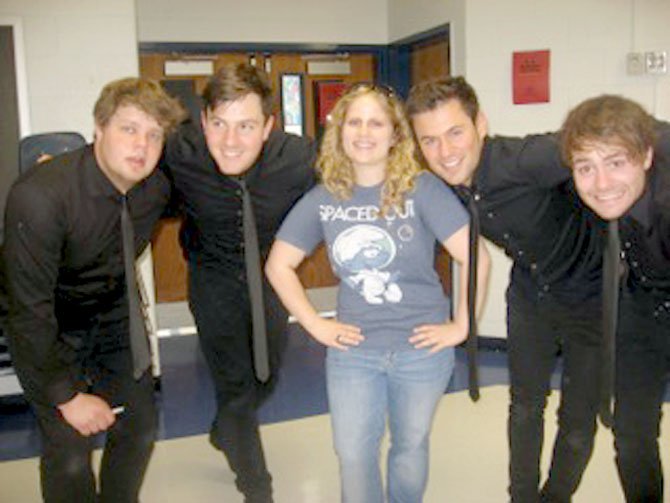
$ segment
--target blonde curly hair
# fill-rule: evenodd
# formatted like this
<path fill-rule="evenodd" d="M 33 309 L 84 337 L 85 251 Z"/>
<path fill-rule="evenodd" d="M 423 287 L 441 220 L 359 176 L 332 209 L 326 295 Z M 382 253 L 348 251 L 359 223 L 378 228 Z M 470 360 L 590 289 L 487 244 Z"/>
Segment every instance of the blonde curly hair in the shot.
<path fill-rule="evenodd" d="M 343 125 L 350 106 L 357 99 L 366 95 L 373 95 L 385 110 L 393 126 L 394 143 L 390 149 L 380 203 L 382 215 L 386 215 L 391 208 L 402 208 L 405 195 L 414 189 L 416 176 L 423 170 L 417 158 L 414 137 L 403 104 L 392 90 L 372 84 L 360 83 L 351 87 L 340 97 L 329 116 L 317 161 L 317 168 L 326 189 L 339 199 L 345 200 L 351 197 L 355 183 L 355 172 L 351 161 L 344 151 L 341 137 Z"/>

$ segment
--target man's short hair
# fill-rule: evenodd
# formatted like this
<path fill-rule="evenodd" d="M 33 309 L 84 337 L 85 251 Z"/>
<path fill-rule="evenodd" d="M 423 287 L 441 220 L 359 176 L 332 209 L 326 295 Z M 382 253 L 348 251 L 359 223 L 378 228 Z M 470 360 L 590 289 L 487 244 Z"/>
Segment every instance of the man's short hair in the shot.
<path fill-rule="evenodd" d="M 644 159 L 649 149 L 655 142 L 655 119 L 644 110 L 642 106 L 631 100 L 620 96 L 610 95 L 604 95 L 586 100 L 570 111 L 562 126 L 560 133 L 562 156 L 567 165 L 571 165 L 572 157 L 575 153 L 583 150 L 588 143 L 599 142 L 618 145 L 624 148 L 632 159 L 638 161 Z"/>
<path fill-rule="evenodd" d="M 103 128 L 120 106 L 134 105 L 156 120 L 167 136 L 178 124 L 186 118 L 186 112 L 178 100 L 167 93 L 158 82 L 148 79 L 131 77 L 110 82 L 103 88 L 94 108 L 93 112 L 95 123 Z"/>
<path fill-rule="evenodd" d="M 419 83 L 411 88 L 406 105 L 409 116 L 412 117 L 418 114 L 434 110 L 439 106 L 451 100 L 457 99 L 469 117 L 475 122 L 479 111 L 479 105 L 476 93 L 470 84 L 462 77 L 452 77 L 442 78 Z"/>
<path fill-rule="evenodd" d="M 261 100 L 263 114 L 266 119 L 272 115 L 273 103 L 273 93 L 267 76 L 265 72 L 249 64 L 242 63 L 227 65 L 218 70 L 209 80 L 202 95 L 204 110 L 211 110 L 224 102 L 237 100 L 251 93 L 258 95 Z"/>

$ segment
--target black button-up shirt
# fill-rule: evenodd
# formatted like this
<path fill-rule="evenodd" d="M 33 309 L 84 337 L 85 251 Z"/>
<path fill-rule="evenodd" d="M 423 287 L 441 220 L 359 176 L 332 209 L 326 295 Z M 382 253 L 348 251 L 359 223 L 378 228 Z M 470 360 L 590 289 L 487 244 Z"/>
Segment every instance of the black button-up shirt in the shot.
<path fill-rule="evenodd" d="M 665 295 L 670 294 L 670 124 L 658 122 L 656 130 L 658 137 L 654 155 L 653 164 L 650 169 L 644 194 L 626 214 L 621 217 L 619 226 L 622 250 L 622 255 L 626 261 L 628 273 L 628 282 L 630 286 L 651 290 L 661 290 Z"/>
<path fill-rule="evenodd" d="M 83 388 L 80 363 L 89 358 L 128 347 L 127 319 L 128 313 L 120 221 L 122 196 L 97 165 L 91 145 L 34 167 L 16 181 L 8 197 L 5 228 L 4 263 L 10 303 L 8 320 L 13 362 L 26 393 L 43 402 L 55 405 L 66 401 Z M 134 227 L 136 249 L 139 254 L 148 243 L 155 225 L 169 199 L 169 185 L 164 175 L 157 171 L 128 192 L 126 197 Z"/>
<path fill-rule="evenodd" d="M 570 170 L 562 164 L 556 134 L 529 135 L 523 138 L 493 137 L 486 138 L 480 162 L 475 173 L 470 191 L 478 210 L 482 235 L 501 247 L 516 265 L 530 274 L 540 291 L 563 290 L 572 298 L 591 295 L 600 288 L 600 270 L 602 246 L 602 223 L 580 203 L 572 185 Z M 589 283 L 589 287 L 575 291 L 571 288 L 553 287 L 567 279 Z M 456 190 L 463 199 L 467 191 L 461 187 Z"/>
<path fill-rule="evenodd" d="M 182 125 L 176 134 L 168 140 L 164 160 L 164 168 L 172 180 L 185 217 L 181 235 L 182 244 L 190 264 L 216 264 L 234 272 L 244 278 L 242 191 L 237 177 L 221 174 L 209 153 L 201 127 L 198 123 L 190 122 Z M 264 145 L 259 160 L 244 175 L 251 196 L 257 228 L 261 255 L 265 257 L 274 239 L 277 230 L 290 208 L 315 182 L 315 147 L 311 140 L 273 130 Z"/>

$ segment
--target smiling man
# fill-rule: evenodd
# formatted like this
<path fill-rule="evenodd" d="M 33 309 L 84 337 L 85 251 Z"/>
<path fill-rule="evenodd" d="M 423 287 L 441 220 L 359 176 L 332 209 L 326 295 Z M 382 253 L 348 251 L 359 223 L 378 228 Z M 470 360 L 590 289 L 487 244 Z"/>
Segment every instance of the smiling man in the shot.
<path fill-rule="evenodd" d="M 287 313 L 263 277 L 262 299 L 252 302 L 255 266 L 249 267 L 248 233 L 251 226 L 256 228 L 259 258 L 252 258 L 261 269 L 277 230 L 288 210 L 314 182 L 315 148 L 310 140 L 273 130 L 274 119 L 272 113 L 273 95 L 265 74 L 253 66 L 241 64 L 223 67 L 210 79 L 203 94 L 203 107 L 200 123 L 190 122 L 183 125 L 175 136 L 168 141 L 165 158 L 166 170 L 172 179 L 183 208 L 184 218 L 180 239 L 188 262 L 190 307 L 195 319 L 202 349 L 214 381 L 217 403 L 217 413 L 210 430 L 210 441 L 215 448 L 222 450 L 236 476 L 236 486 L 248 502 L 272 502 L 271 478 L 265 464 L 256 415 L 257 408 L 269 395 L 275 386 L 280 356 L 285 344 Z M 252 348 L 258 341 L 258 333 L 252 334 L 261 324 L 265 325 L 269 358 L 269 376 L 264 375 Z M 255 218 L 255 227 L 249 220 L 245 200 L 249 202 Z M 261 313 L 253 313 L 259 303 L 263 309 Z"/>
<path fill-rule="evenodd" d="M 604 219 L 618 222 L 623 257 L 627 271 L 621 292 L 616 340 L 616 362 L 614 428 L 617 465 L 627 502 L 663 502 L 663 476 L 658 446 L 661 410 L 670 368 L 670 173 L 668 169 L 670 146 L 670 124 L 656 121 L 637 103 L 622 97 L 605 95 L 585 101 L 570 112 L 562 128 L 562 148 L 564 157 L 571 167 L 576 187 L 581 199 Z"/>
<path fill-rule="evenodd" d="M 94 108 L 95 143 L 34 166 L 16 181 L 8 197 L 3 255 L 9 301 L 8 330 L 12 360 L 26 396 L 35 411 L 42 438 L 41 477 L 43 498 L 47 503 L 136 503 L 153 447 L 157 424 L 152 378 L 148 368 L 148 343 L 139 311 L 136 337 L 130 336 L 132 320 L 130 301 L 137 284 L 125 274 L 133 268 L 132 243 L 124 244 L 123 220 L 134 230 L 136 256 L 148 243 L 155 225 L 169 199 L 169 182 L 156 168 L 166 135 L 185 115 L 179 103 L 168 96 L 156 82 L 131 78 L 112 82 L 104 88 Z M 91 467 L 92 435 L 107 431 L 98 487 Z M 137 345 L 144 348 L 143 359 L 138 357 Z"/>
<path fill-rule="evenodd" d="M 568 502 L 578 486 L 592 452 L 598 406 L 599 384 L 597 369 L 600 363 L 600 240 L 595 218 L 583 210 L 571 188 L 569 172 L 561 162 L 558 140 L 554 134 L 533 135 L 522 138 L 487 136 L 487 119 L 479 107 L 475 91 L 461 76 L 419 84 L 411 90 L 407 105 L 421 150 L 431 170 L 452 186 L 463 201 L 474 203 L 480 222 L 481 233 L 503 249 L 514 262 L 507 294 L 508 314 L 507 322 L 511 401 L 508 426 L 510 450 L 510 496 L 513 503 Z M 540 489 L 540 461 L 544 432 L 544 412 L 552 373 L 560 353 L 563 357 L 560 410 L 551 466 L 547 479 Z"/>

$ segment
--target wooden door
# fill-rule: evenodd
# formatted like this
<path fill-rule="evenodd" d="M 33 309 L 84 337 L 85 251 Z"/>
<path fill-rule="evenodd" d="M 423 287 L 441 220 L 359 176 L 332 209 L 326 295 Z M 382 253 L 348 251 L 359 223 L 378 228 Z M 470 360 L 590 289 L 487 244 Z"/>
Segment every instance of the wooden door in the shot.
<path fill-rule="evenodd" d="M 344 57 L 348 59 L 350 71 L 345 74 L 328 74 L 310 75 L 308 63 L 316 58 L 327 59 L 324 55 L 308 55 L 296 53 L 279 53 L 270 55 L 239 53 L 207 55 L 141 54 L 140 58 L 140 74 L 166 83 L 180 81 L 187 82 L 186 86 L 175 86 L 182 90 L 187 89 L 200 96 L 209 76 L 166 76 L 164 70 L 166 61 L 179 60 L 200 60 L 211 61 L 214 71 L 228 63 L 249 62 L 252 58 L 259 67 L 267 68 L 276 99 L 275 106 L 276 127 L 283 127 L 279 104 L 281 75 L 285 73 L 297 73 L 303 76 L 303 97 L 305 105 L 306 134 L 314 138 L 317 129 L 314 90 L 315 81 L 338 81 L 348 84 L 360 81 L 374 81 L 376 64 L 374 56 L 369 54 L 353 54 L 345 56 L 334 55 L 333 58 L 340 60 Z M 154 263 L 157 302 L 185 301 L 187 292 L 186 281 L 186 266 L 178 240 L 178 232 L 182 221 L 178 218 L 169 218 L 161 221 L 153 241 Z M 298 272 L 304 285 L 309 288 L 337 285 L 337 281 L 329 264 L 325 248 L 321 246 L 301 266 Z"/>
<path fill-rule="evenodd" d="M 450 74 L 449 53 L 449 41 L 446 35 L 440 35 L 440 36 L 413 44 L 410 49 L 410 81 L 412 85 L 439 77 L 447 76 Z"/>
<path fill-rule="evenodd" d="M 410 86 L 432 79 L 450 75 L 449 48 L 448 34 L 444 33 L 415 43 L 410 46 Z M 435 266 L 440 276 L 444 290 L 449 295 L 451 291 L 451 261 L 445 249 L 441 246 L 436 256 Z"/>

